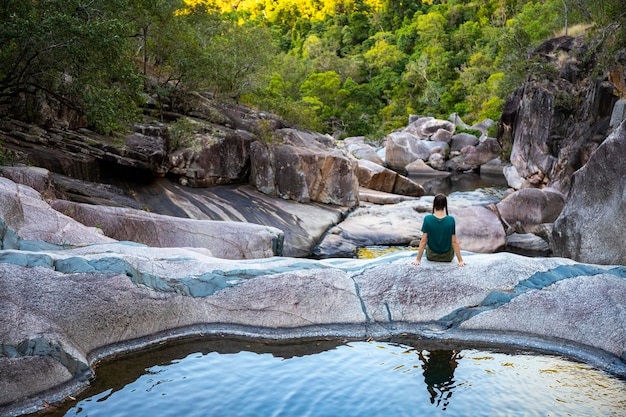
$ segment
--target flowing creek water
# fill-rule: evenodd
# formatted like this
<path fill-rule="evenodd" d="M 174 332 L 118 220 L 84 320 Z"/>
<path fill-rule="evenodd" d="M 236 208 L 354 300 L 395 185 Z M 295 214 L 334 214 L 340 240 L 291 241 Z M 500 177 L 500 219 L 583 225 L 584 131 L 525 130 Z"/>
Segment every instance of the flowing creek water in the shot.
<path fill-rule="evenodd" d="M 528 416 L 623 416 L 626 411 L 626 382 L 583 364 L 557 357 L 529 353 L 476 349 L 456 349 L 452 347 L 399 342 L 355 341 L 322 341 L 285 345 L 229 340 L 205 340 L 176 344 L 129 355 L 101 365 L 94 383 L 78 400 L 50 414 L 56 416 L 122 417 L 151 416 L 311 416 Z"/>

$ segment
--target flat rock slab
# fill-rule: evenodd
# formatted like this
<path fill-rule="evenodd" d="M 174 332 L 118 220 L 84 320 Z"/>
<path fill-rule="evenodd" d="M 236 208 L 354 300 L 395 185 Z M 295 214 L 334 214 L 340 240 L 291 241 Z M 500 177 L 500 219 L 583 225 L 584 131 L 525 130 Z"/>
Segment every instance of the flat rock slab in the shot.
<path fill-rule="evenodd" d="M 528 258 L 508 253 L 488 254 L 463 253 L 468 265 L 462 268 L 453 263 L 424 262 L 419 266 L 410 265 L 416 253 L 402 250 L 379 258 L 364 260 L 344 258 L 317 260 L 281 257 L 245 260 L 216 259 L 199 248 L 153 248 L 138 244 L 112 243 L 58 251 L 34 252 L 11 250 L 0 251 L 0 362 L 0 415 L 17 415 L 41 409 L 43 403 L 59 401 L 87 385 L 94 372 L 92 366 L 105 357 L 180 337 L 217 334 L 276 340 L 331 337 L 366 338 L 386 338 L 408 334 L 429 338 L 464 342 L 473 341 L 520 345 L 519 340 L 541 340 L 544 351 L 562 353 L 565 345 L 569 356 L 586 360 L 617 375 L 625 376 L 626 267 L 579 264 L 564 258 Z"/>
<path fill-rule="evenodd" d="M 348 207 L 334 206 L 311 202 L 307 204 L 270 196 L 257 191 L 249 185 L 213 187 L 206 189 L 184 187 L 165 179 L 158 179 L 149 184 L 142 185 L 134 184 L 126 186 L 125 191 L 133 194 L 137 201 L 150 208 L 154 213 L 191 219 L 245 222 L 269 226 L 283 231 L 284 235 L 283 255 L 291 257 L 305 257 L 310 255 L 310 250 L 329 227 L 340 222 L 343 216 L 349 211 Z"/>
<path fill-rule="evenodd" d="M 619 347 L 626 347 L 626 322 L 623 309 L 626 305 L 626 285 L 624 278 L 609 273 L 590 276 L 581 276 L 557 282 L 546 288 L 531 290 L 492 310 L 481 313 L 461 324 L 460 328 L 505 331 L 515 331 L 523 333 L 530 333 L 541 336 L 575 340 L 584 345 L 594 346 L 613 353 L 623 355 Z M 602 323 L 604 328 L 598 328 L 597 323 Z"/>

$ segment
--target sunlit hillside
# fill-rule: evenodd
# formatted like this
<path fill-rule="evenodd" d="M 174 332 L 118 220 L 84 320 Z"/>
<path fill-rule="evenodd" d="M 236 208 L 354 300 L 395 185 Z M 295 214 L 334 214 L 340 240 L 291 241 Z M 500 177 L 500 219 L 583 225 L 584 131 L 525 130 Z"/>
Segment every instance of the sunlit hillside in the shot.
<path fill-rule="evenodd" d="M 90 127 L 107 134 L 140 117 L 141 93 L 155 94 L 174 101 L 180 89 L 211 92 L 216 98 L 236 101 L 278 114 L 294 125 L 340 136 L 363 135 L 376 138 L 404 124 L 411 113 L 446 118 L 454 112 L 469 124 L 487 118 L 498 120 L 505 98 L 528 77 L 543 71 L 540 63 L 528 59 L 533 49 L 556 34 L 599 36 L 598 53 L 608 56 L 626 44 L 626 4 L 621 0 L 517 0 L 441 0 L 406 2 L 395 0 L 245 0 L 230 2 L 219 0 L 165 0 L 155 1 L 95 0 L 85 4 L 74 1 L 51 0 L 44 2 L 4 2 L 0 10 L 0 99 L 9 104 L 18 94 L 48 94 L 61 99 L 85 117 Z"/>

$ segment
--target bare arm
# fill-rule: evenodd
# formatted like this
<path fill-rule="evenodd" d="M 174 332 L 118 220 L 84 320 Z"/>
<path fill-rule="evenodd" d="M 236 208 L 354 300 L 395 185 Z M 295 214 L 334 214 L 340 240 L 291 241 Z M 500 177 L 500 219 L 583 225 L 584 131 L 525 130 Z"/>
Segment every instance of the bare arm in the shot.
<path fill-rule="evenodd" d="M 427 233 L 423 233 L 419 244 L 417 258 L 411 263 L 415 265 L 420 265 L 422 256 L 428 239 L 427 237 Z"/>
<path fill-rule="evenodd" d="M 461 266 L 465 266 L 466 264 L 463 259 L 461 255 L 460 248 L 460 246 L 457 238 L 456 235 L 452 235 L 452 245 L 456 256 L 458 261 L 458 265 Z"/>

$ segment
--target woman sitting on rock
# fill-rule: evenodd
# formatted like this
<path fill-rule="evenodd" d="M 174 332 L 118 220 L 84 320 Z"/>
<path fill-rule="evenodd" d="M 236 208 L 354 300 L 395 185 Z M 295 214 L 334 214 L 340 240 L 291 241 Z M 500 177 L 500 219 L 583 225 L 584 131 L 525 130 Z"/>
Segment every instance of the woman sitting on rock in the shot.
<path fill-rule="evenodd" d="M 447 200 L 446 196 L 442 194 L 437 194 L 434 199 L 433 204 L 433 213 L 426 216 L 424 219 L 421 230 L 423 234 L 419 245 L 417 257 L 411 264 L 420 265 L 423 252 L 426 250 L 426 256 L 428 260 L 440 262 L 451 262 L 455 254 L 460 267 L 466 265 L 462 258 L 458 241 L 455 232 L 455 221 L 454 217 L 448 215 Z"/>

